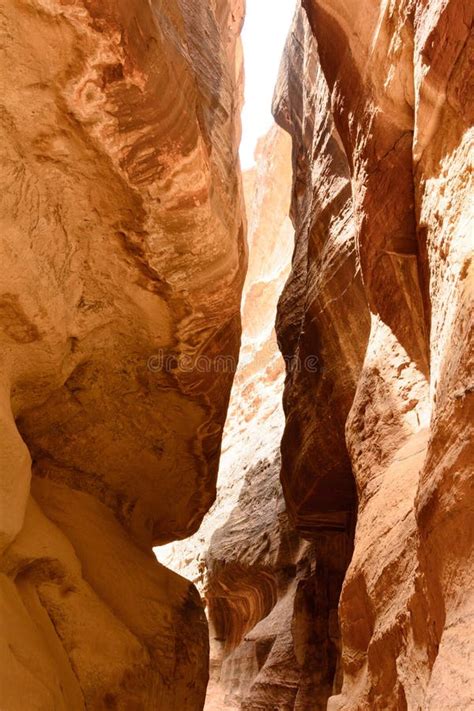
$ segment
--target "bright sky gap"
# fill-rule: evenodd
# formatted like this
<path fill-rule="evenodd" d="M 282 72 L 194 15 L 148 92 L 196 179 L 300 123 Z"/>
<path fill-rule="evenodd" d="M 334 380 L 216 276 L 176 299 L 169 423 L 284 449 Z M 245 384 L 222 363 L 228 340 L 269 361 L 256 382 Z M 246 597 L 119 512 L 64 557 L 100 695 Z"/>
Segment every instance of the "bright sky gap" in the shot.
<path fill-rule="evenodd" d="M 242 140 L 240 150 L 240 154 L 243 171 L 249 168 L 254 164 L 253 155 L 258 139 L 264 135 L 272 125 L 271 104 L 285 42 L 295 9 L 295 0 L 247 0 L 246 18 L 242 34 L 246 77 L 245 82 L 245 103 L 242 115 Z"/>

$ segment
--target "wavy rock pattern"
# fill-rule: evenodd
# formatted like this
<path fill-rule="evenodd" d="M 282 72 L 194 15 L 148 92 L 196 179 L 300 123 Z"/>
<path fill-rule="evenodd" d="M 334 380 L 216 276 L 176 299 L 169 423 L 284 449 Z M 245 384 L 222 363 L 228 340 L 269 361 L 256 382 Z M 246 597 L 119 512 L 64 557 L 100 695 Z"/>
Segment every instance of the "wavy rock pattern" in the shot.
<path fill-rule="evenodd" d="M 332 711 L 471 708 L 473 702 L 472 647 L 468 630 L 473 612 L 472 579 L 472 422 L 472 248 L 469 201 L 473 183 L 468 169 L 473 139 L 473 107 L 469 89 L 469 59 L 472 55 L 472 7 L 461 0 L 399 0 L 389 3 L 342 0 L 302 0 L 287 45 L 275 101 L 276 120 L 292 135 L 294 180 L 292 215 L 297 233 L 292 273 L 280 301 L 278 330 L 282 352 L 317 355 L 323 369 L 316 375 L 288 372 L 285 390 L 286 425 L 282 445 L 282 481 L 291 521 L 318 547 L 322 536 L 332 538 L 337 530 L 352 536 L 352 512 L 358 511 L 353 556 L 343 585 L 339 611 L 342 639 L 342 669 L 327 707 Z M 320 612 L 318 621 L 330 630 L 330 619 Z"/>
<path fill-rule="evenodd" d="M 1 160 L 2 212 L 0 314 L 1 385 L 0 389 L 1 471 L 2 708 L 8 709 L 201 709 L 207 676 L 207 626 L 195 587 L 155 562 L 150 546 L 183 537 L 196 530 L 213 500 L 222 431 L 233 374 L 182 366 L 198 357 L 237 356 L 240 335 L 239 307 L 246 252 L 237 152 L 241 95 L 241 51 L 238 39 L 243 11 L 241 0 L 139 2 L 84 0 L 16 0 L 0 3 L 0 29 L 2 52 Z"/>

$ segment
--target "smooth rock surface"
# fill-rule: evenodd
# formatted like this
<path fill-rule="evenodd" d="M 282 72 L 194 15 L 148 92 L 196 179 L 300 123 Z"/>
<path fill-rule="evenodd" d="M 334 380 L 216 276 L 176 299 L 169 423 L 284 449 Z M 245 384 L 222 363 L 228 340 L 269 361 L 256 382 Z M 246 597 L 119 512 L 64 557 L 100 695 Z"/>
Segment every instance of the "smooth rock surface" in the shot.
<path fill-rule="evenodd" d="M 207 679 L 208 633 L 201 601 L 192 584 L 155 562 L 151 546 L 194 533 L 213 501 L 222 432 L 233 373 L 195 367 L 196 358 L 207 364 L 223 354 L 237 357 L 240 334 L 240 297 L 246 261 L 245 229 L 238 155 L 243 62 L 238 38 L 244 9 L 240 0 L 139 2 L 84 0 L 16 0 L 0 3 L 2 101 L 0 114 L 2 198 L 0 252 L 0 433 L 1 660 L 0 669 L 1 707 L 7 711 L 106 709 L 195 710 L 202 708 Z"/>

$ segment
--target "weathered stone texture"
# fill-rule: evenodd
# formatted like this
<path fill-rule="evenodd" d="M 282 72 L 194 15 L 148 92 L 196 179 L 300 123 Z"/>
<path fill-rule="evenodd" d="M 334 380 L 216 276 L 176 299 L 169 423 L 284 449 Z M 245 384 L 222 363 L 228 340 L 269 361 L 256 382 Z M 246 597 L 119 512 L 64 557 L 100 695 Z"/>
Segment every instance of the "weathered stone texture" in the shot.
<path fill-rule="evenodd" d="M 243 11 L 241 0 L 139 2 L 102 0 L 11 0 L 1 3 L 1 157 L 0 396 L 0 520 L 2 613 L 1 706 L 9 711 L 41 709 L 200 709 L 206 692 L 208 636 L 203 609 L 194 586 L 157 563 L 150 547 L 193 533 L 213 501 L 222 430 L 233 373 L 209 373 L 179 366 L 199 356 L 237 355 L 240 333 L 240 296 L 246 259 L 245 233 L 237 152 L 242 81 L 239 35 Z"/>
<path fill-rule="evenodd" d="M 351 515 L 344 524 L 343 512 L 357 511 L 354 552 L 343 586 L 339 614 L 342 636 L 342 685 L 337 682 L 328 706 L 333 711 L 466 708 L 473 706 L 472 647 L 473 584 L 472 437 L 473 433 L 472 340 L 472 174 L 469 167 L 473 147 L 472 60 L 472 6 L 461 0 L 357 3 L 345 0 L 304 0 L 298 9 L 285 54 L 275 101 L 276 120 L 292 135 L 294 179 L 292 214 L 296 230 L 296 247 L 290 279 L 280 301 L 278 330 L 282 351 L 316 354 L 323 368 L 319 374 L 288 373 L 285 391 L 286 426 L 282 444 L 282 481 L 291 519 L 307 538 L 330 534 L 337 526 L 351 533 Z"/>

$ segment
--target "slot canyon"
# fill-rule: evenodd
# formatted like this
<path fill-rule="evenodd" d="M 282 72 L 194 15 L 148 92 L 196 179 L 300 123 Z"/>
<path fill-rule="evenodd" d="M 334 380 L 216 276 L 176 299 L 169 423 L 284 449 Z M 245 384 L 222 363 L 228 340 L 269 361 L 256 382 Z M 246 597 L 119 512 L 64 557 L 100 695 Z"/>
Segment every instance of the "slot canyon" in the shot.
<path fill-rule="evenodd" d="M 473 4 L 467 0 L 249 0 L 266 7 L 261 37 L 275 32 L 274 7 L 285 1 L 292 7 L 270 107 L 275 121 L 260 137 L 250 166 L 240 161 L 245 78 L 255 70 L 242 46 L 245 0 L 0 0 L 1 99 L 0 370 L 0 711 L 474 711 L 474 350 L 473 346 L 474 158 Z"/>

